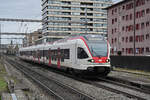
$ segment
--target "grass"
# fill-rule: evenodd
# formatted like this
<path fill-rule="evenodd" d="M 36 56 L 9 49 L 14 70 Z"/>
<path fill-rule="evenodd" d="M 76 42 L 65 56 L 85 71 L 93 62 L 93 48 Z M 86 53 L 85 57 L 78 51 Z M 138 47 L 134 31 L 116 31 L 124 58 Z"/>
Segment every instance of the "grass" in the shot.
<path fill-rule="evenodd" d="M 7 84 L 4 78 L 5 75 L 7 74 L 4 67 L 3 62 L 4 61 L 0 60 L 0 93 L 6 91 L 7 91 Z"/>
<path fill-rule="evenodd" d="M 4 79 L 4 78 L 0 76 L 0 92 L 6 91 L 7 89 L 7 84 Z"/>

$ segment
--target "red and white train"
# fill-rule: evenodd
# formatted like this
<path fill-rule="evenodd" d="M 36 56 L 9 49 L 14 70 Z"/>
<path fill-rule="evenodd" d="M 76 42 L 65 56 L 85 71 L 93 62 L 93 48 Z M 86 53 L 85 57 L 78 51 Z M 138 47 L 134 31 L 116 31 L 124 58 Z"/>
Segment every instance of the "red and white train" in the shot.
<path fill-rule="evenodd" d="M 108 42 L 103 36 L 99 35 L 87 35 L 83 36 L 77 36 L 59 40 L 52 43 L 49 43 L 38 45 L 28 47 L 20 48 L 19 51 L 19 56 L 21 59 L 31 61 L 42 64 L 45 64 L 49 66 L 58 68 L 59 69 L 64 69 L 68 71 L 69 71 L 86 75 L 86 74 L 90 75 L 94 75 L 105 76 L 109 73 L 111 69 L 110 62 L 110 46 Z"/>

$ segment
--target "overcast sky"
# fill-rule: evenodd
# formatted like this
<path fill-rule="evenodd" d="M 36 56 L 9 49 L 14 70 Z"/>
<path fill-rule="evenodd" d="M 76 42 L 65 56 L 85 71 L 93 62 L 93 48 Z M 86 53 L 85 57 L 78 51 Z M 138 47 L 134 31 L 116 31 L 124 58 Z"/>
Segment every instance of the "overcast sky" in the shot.
<path fill-rule="evenodd" d="M 43 18 L 41 16 L 42 11 L 41 13 L 42 6 L 41 8 L 41 0 L 0 0 L 0 18 L 17 18 L 21 19 L 19 18 L 30 19 L 39 19 Z M 25 23 L 18 22 L 20 23 L 12 22 L 0 22 L 1 24 L 1 31 L 4 32 L 32 32 L 42 27 L 40 23 L 27 23 L 23 22 Z M 119 0 L 112 0 L 115 2 L 121 1 Z M 20 41 L 16 41 L 14 42 L 18 42 Z M 2 36 L 5 37 L 7 36 Z M 10 36 L 13 37 L 15 36 Z M 2 41 L 5 42 L 7 41 Z M 9 43 L 8 41 L 7 43 Z"/>

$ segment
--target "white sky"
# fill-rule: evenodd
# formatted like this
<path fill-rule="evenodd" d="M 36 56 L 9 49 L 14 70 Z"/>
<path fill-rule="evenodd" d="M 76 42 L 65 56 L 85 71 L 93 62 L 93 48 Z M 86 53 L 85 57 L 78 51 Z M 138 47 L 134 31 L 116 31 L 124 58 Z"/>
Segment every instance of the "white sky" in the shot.
<path fill-rule="evenodd" d="M 17 18 L 21 19 L 19 18 L 30 19 L 39 19 L 43 18 L 40 16 L 42 15 L 41 8 L 42 10 L 41 4 L 41 0 L 0 0 L 0 18 Z M 0 22 L 1 26 L 1 32 L 29 32 L 27 33 L 37 30 L 37 29 L 42 27 L 41 23 L 27 23 L 23 22 L 25 23 L 17 22 L 19 23 L 13 22 Z M 11 40 L 2 40 L 2 43 L 6 43 L 4 44 L 10 43 Z M 121 1 L 119 0 L 112 0 L 115 2 Z M 15 40 L 13 41 L 18 43 L 20 42 L 19 40 L 15 41 Z M 15 37 L 13 36 L 2 36 L 5 37 Z"/>

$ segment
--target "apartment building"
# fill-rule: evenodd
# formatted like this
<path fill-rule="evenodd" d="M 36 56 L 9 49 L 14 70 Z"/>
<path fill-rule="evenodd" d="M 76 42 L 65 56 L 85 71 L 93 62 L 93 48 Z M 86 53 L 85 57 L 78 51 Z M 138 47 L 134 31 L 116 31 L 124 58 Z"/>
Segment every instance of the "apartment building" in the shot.
<path fill-rule="evenodd" d="M 134 56 L 132 55 L 139 56 L 146 56 L 150 55 L 150 0 L 124 0 L 122 1 L 117 3 L 107 8 L 108 14 L 108 39 L 111 45 L 111 54 L 114 55 L 121 55 Z"/>
<path fill-rule="evenodd" d="M 103 9 L 111 5 L 112 5 L 112 0 L 42 0 L 42 9 L 43 15 L 42 13 L 43 19 L 43 35 L 46 36 L 66 36 L 70 35 L 85 34 L 83 33 L 90 34 L 106 34 L 107 32 L 107 11 Z"/>
<path fill-rule="evenodd" d="M 36 43 L 35 44 L 36 40 L 43 38 L 42 37 L 42 31 L 43 30 L 39 29 L 38 30 L 31 33 L 27 35 L 26 36 L 23 40 L 23 47 L 35 45 Z"/>

